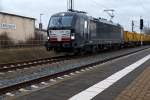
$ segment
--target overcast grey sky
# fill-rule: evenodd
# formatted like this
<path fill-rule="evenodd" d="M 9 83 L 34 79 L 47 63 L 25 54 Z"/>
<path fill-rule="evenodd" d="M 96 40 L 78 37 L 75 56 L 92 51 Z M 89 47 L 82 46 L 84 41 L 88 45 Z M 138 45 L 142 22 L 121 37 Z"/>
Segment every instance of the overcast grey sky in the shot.
<path fill-rule="evenodd" d="M 141 15 L 145 20 L 145 25 L 148 25 L 148 21 L 150 17 L 149 13 L 150 11 L 150 0 L 74 0 L 74 8 L 78 10 L 82 10 L 88 12 L 89 15 L 96 17 L 100 17 L 109 18 L 108 15 L 102 10 L 111 8 L 115 10 L 115 15 L 114 22 L 120 23 L 126 30 L 131 30 L 131 20 L 135 20 L 136 26 L 139 26 L 139 20 Z M 0 0 L 0 10 L 6 12 L 22 15 L 36 18 L 37 19 L 36 23 L 39 23 L 39 19 L 40 13 L 44 14 L 42 18 L 43 23 L 45 28 L 47 27 L 48 21 L 51 15 L 58 12 L 67 10 L 67 0 Z M 138 30 L 138 27 L 136 27 L 136 30 Z"/>

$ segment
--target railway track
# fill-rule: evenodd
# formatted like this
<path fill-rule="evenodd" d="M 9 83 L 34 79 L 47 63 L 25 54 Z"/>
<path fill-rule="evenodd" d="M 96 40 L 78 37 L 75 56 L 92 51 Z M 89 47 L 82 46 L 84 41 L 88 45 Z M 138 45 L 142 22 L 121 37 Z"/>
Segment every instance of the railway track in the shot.
<path fill-rule="evenodd" d="M 72 59 L 72 58 L 76 56 L 58 56 L 56 57 L 46 58 L 42 59 L 38 59 L 25 61 L 12 63 L 2 64 L 0 64 L 0 72 L 5 72 L 14 70 L 28 68 L 39 65 L 46 64 L 51 64 L 52 63 L 61 61 L 66 60 Z"/>
<path fill-rule="evenodd" d="M 31 80 L 27 80 L 23 82 L 17 83 L 9 86 L 3 87 L 0 88 L 0 95 L 2 95 L 6 93 L 13 92 L 11 91 L 16 91 L 22 88 L 25 88 L 32 85 L 39 84 L 43 82 L 46 82 L 52 79 L 53 79 L 67 75 L 68 75 L 75 72 L 82 70 L 86 70 L 89 69 L 87 70 L 94 68 L 96 65 L 107 62 L 108 61 L 109 61 L 119 58 L 132 54 L 137 52 L 142 51 L 149 48 L 148 46 L 147 48 L 143 48 L 139 50 L 134 51 L 126 53 L 127 54 L 123 54 L 110 58 L 109 58 L 102 60 L 96 61 L 92 63 L 88 64 L 82 65 L 79 67 L 74 68 L 70 69 L 60 72 L 50 75 L 47 75 L 43 77 L 38 78 Z"/>

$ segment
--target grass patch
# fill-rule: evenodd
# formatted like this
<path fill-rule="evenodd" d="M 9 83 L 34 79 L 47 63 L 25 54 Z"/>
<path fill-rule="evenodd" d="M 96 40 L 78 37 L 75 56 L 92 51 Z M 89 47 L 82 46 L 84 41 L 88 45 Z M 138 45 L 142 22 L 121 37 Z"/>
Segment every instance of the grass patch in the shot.
<path fill-rule="evenodd" d="M 55 56 L 55 53 L 53 52 L 47 52 L 45 48 L 43 47 L 36 47 L 32 48 L 25 48 L 9 49 L 1 49 L 0 52 L 0 64 L 4 63 L 8 63 L 22 61 L 35 59 L 40 58 L 45 58 Z"/>

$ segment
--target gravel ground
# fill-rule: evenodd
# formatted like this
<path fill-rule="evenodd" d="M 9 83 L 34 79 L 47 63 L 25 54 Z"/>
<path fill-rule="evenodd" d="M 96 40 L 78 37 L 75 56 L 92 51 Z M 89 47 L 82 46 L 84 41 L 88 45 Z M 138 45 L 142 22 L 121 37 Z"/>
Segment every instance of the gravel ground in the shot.
<path fill-rule="evenodd" d="M 45 76 L 59 72 L 72 68 L 79 67 L 82 65 L 89 64 L 100 60 L 104 60 L 105 59 L 114 57 L 119 55 L 129 53 L 127 52 L 135 51 L 141 49 L 142 48 L 131 48 L 133 49 L 126 49 L 118 51 L 103 53 L 101 53 L 95 56 L 91 56 L 89 57 L 76 59 L 72 60 L 68 60 L 61 62 L 47 65 L 43 65 L 28 69 L 15 71 L 13 72 L 8 72 L 4 74 L 0 74 L 0 87 L 9 86 L 9 85 L 21 82 L 28 80 L 30 80 L 44 76 Z M 146 47 L 141 47 L 144 48 Z"/>

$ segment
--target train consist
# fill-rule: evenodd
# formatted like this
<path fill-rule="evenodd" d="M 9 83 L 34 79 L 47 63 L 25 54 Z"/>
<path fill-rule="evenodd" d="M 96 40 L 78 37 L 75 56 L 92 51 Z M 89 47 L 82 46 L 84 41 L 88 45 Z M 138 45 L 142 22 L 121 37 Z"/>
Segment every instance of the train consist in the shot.
<path fill-rule="evenodd" d="M 150 41 L 150 36 L 143 34 L 139 34 L 134 32 L 130 32 L 124 31 L 123 27 L 121 25 L 113 23 L 113 22 L 105 20 L 100 18 L 98 19 L 88 16 L 85 12 L 77 11 L 71 10 L 73 11 L 70 11 L 54 14 L 50 19 L 47 32 L 48 34 L 48 40 L 45 45 L 47 49 L 48 50 L 52 50 L 52 49 L 57 52 L 84 52 L 82 51 L 91 52 L 95 52 L 95 51 L 107 48 L 113 48 L 115 47 L 122 48 L 126 46 L 134 46 L 144 44 L 148 44 Z"/>
<path fill-rule="evenodd" d="M 143 45 L 150 44 L 150 35 L 142 34 L 134 32 L 132 32 L 124 31 L 123 35 L 124 33 L 123 37 L 124 35 L 124 46 L 138 46 Z"/>

